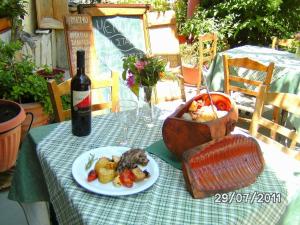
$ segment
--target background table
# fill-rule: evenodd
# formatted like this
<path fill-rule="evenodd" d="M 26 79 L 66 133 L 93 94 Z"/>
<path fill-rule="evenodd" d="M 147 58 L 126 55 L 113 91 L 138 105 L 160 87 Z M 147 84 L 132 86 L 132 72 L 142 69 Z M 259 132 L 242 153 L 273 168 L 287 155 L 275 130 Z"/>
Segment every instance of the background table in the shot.
<path fill-rule="evenodd" d="M 117 122 L 114 113 L 102 116 L 93 117 L 92 132 L 90 136 L 78 138 L 72 135 L 70 121 L 65 122 L 45 128 L 33 129 L 30 134 L 33 142 L 38 141 L 37 137 L 43 133 L 48 135 L 39 143 L 36 151 L 42 170 L 32 173 L 31 169 L 31 163 L 21 169 L 19 166 L 24 157 L 19 157 L 13 184 L 10 194 L 11 198 L 18 196 L 16 192 L 28 191 L 22 195 L 25 202 L 30 188 L 19 177 L 35 177 L 45 178 L 47 191 L 35 197 L 45 200 L 49 194 L 60 224 L 152 224 L 269 224 L 275 224 L 284 213 L 289 203 L 298 202 L 300 196 L 296 195 L 300 182 L 293 174 L 293 168 L 283 173 L 279 173 L 284 169 L 289 169 L 286 165 L 278 164 L 270 164 L 273 154 L 265 154 L 267 165 L 264 171 L 255 183 L 246 188 L 240 189 L 235 192 L 252 194 L 255 192 L 280 193 L 281 201 L 274 203 L 240 203 L 236 202 L 228 203 L 216 203 L 216 197 L 211 197 L 204 199 L 193 199 L 186 190 L 182 172 L 164 161 L 159 157 L 152 155 L 159 165 L 160 173 L 159 179 L 153 186 L 144 192 L 130 196 L 112 197 L 94 194 L 85 190 L 74 181 L 71 172 L 72 163 L 80 154 L 93 148 L 104 146 L 115 145 L 122 132 Z M 144 148 L 162 139 L 161 134 L 162 121 L 157 121 L 151 129 L 146 127 L 143 122 L 139 121 L 131 125 L 129 132 L 129 142 L 132 147 L 140 147 Z M 295 225 L 300 221 L 292 214 L 296 209 L 295 204 L 285 213 Z M 43 184 L 43 179 L 38 179 L 35 188 Z M 34 148 L 28 148 L 28 152 L 35 153 Z M 28 162 L 37 160 L 27 158 Z M 279 161 L 284 161 L 280 156 Z"/>
<path fill-rule="evenodd" d="M 217 54 L 214 62 L 212 71 L 208 76 L 209 83 L 212 90 L 217 91 L 222 91 L 224 86 L 224 77 L 223 60 L 222 58 L 223 54 L 227 54 L 229 57 L 236 58 L 247 57 L 251 59 L 255 60 L 267 65 L 271 62 L 275 62 L 275 66 L 271 83 L 270 91 L 275 92 L 279 92 L 292 93 L 296 94 L 300 93 L 300 58 L 293 54 L 285 51 L 281 51 L 269 48 L 254 46 L 247 45 L 227 50 Z"/>
<path fill-rule="evenodd" d="M 281 51 L 269 48 L 256 46 L 247 45 L 227 50 L 217 54 L 212 66 L 208 75 L 208 82 L 211 90 L 216 91 L 224 91 L 224 75 L 223 60 L 222 58 L 223 54 L 227 54 L 229 57 L 236 58 L 248 57 L 249 58 L 258 61 L 263 64 L 267 65 L 271 62 L 275 63 L 270 89 L 271 92 L 280 92 L 287 93 L 300 94 L 300 58 L 294 54 L 285 51 Z M 300 118 L 289 114 L 288 122 L 300 132 Z M 243 76 L 251 76 L 244 71 Z"/>

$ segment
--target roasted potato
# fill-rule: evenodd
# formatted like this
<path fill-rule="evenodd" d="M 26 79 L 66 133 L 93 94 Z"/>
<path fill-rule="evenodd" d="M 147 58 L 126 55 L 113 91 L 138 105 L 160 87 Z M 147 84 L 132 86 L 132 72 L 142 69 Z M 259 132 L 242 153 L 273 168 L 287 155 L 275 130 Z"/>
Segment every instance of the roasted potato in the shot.
<path fill-rule="evenodd" d="M 97 171 L 101 168 L 105 168 L 106 165 L 110 162 L 109 158 L 105 157 L 101 157 L 96 163 L 94 169 L 96 171 Z"/>
<path fill-rule="evenodd" d="M 145 173 L 138 167 L 135 168 L 131 170 L 135 176 L 135 181 L 138 181 L 136 182 L 144 180 L 146 177 Z"/>
<path fill-rule="evenodd" d="M 95 172 L 97 173 L 99 182 L 104 184 L 109 182 L 113 180 L 114 179 L 116 175 L 116 171 L 113 169 L 100 168 Z"/>

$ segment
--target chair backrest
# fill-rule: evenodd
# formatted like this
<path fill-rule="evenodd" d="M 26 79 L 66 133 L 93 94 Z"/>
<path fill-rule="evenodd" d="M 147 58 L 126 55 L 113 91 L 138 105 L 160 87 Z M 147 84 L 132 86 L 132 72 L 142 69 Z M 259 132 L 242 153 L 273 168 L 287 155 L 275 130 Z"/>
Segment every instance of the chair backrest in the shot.
<path fill-rule="evenodd" d="M 206 70 L 214 59 L 216 55 L 217 51 L 217 34 L 215 33 L 208 33 L 198 37 L 199 43 L 199 60 L 198 64 L 199 72 L 199 79 L 197 85 L 197 90 L 201 89 L 200 88 L 203 76 L 203 68 L 206 68 Z"/>
<path fill-rule="evenodd" d="M 250 88 L 243 87 L 246 85 L 254 86 L 258 87 L 263 84 L 267 86 L 267 89 L 269 89 L 273 73 L 274 67 L 274 63 L 272 62 L 267 66 L 264 65 L 258 62 L 248 58 L 230 58 L 225 54 L 223 55 L 224 75 L 224 92 L 228 95 L 232 91 L 240 92 L 252 96 L 258 96 L 258 90 L 253 90 Z M 263 74 L 263 79 L 259 80 L 256 80 L 249 78 L 244 77 L 240 74 L 232 74 L 230 70 L 233 67 L 238 69 L 242 68 L 253 71 L 266 73 L 266 75 Z M 252 77 L 256 77 L 253 75 L 252 73 Z"/>
<path fill-rule="evenodd" d="M 294 40 L 295 39 L 278 39 L 277 37 L 273 37 L 272 42 L 272 46 L 270 46 L 274 49 L 280 49 L 280 47 L 291 48 L 292 48 L 292 44 Z"/>
<path fill-rule="evenodd" d="M 71 78 L 59 84 L 57 84 L 55 80 L 48 81 L 48 88 L 52 105 L 53 107 L 55 117 L 55 121 L 58 122 L 64 121 L 70 118 L 71 114 L 71 110 L 63 108 L 62 100 L 62 96 L 66 96 L 66 95 L 70 94 Z M 97 90 L 101 88 L 111 88 L 111 101 L 105 102 L 94 102 L 94 96 L 92 99 L 92 111 L 107 109 L 111 109 L 112 112 L 116 112 L 119 102 L 119 76 L 117 72 L 112 72 L 112 76 L 110 79 L 100 80 L 91 80 L 91 86 L 92 92 Z"/>
<path fill-rule="evenodd" d="M 294 150 L 297 143 L 300 143 L 300 134 L 293 130 L 283 126 L 279 124 L 278 119 L 273 119 L 273 121 L 262 117 L 263 109 L 264 105 L 272 105 L 277 114 L 279 114 L 280 110 L 284 110 L 295 115 L 300 115 L 300 96 L 295 94 L 287 93 L 275 93 L 267 92 L 267 85 L 261 85 L 259 89 L 259 94 L 256 100 L 255 111 L 254 111 L 249 131 L 251 135 L 256 137 L 267 143 L 273 144 L 277 146 L 284 152 L 292 156 L 298 160 L 300 160 L 300 152 Z M 289 139 L 287 147 L 278 141 L 281 138 L 277 134 Z M 261 133 L 260 127 L 267 128 L 271 133 L 267 136 Z"/>

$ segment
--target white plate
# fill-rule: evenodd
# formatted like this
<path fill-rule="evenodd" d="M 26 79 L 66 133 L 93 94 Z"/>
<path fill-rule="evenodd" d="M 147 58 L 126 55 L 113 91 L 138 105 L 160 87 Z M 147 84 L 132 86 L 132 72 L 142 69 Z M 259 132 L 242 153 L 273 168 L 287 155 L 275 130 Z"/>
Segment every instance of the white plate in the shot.
<path fill-rule="evenodd" d="M 87 182 L 87 177 L 89 172 L 94 166 L 96 161 L 89 170 L 85 170 L 86 162 L 87 164 L 90 154 L 94 154 L 95 158 L 99 158 L 103 156 L 110 158 L 114 155 L 120 156 L 129 149 L 128 147 L 112 146 L 107 147 L 102 147 L 94 149 L 84 153 L 77 157 L 72 166 L 72 173 L 74 178 L 79 185 L 88 190 L 95 193 L 106 195 L 114 196 L 129 195 L 141 192 L 153 185 L 156 181 L 159 175 L 159 170 L 158 165 L 150 155 L 146 153 L 149 160 L 147 166 L 143 167 L 139 165 L 142 170 L 146 169 L 150 173 L 150 177 L 140 182 L 134 182 L 134 186 L 130 188 L 124 187 L 115 187 L 112 182 L 105 184 L 100 183 L 97 179 L 91 182 Z"/>

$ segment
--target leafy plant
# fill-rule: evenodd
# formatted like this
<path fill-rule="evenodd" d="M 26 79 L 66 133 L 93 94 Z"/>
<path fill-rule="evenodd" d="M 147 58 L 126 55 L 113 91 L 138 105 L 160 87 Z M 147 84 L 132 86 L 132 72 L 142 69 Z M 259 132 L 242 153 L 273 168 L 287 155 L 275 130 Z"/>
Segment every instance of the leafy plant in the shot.
<path fill-rule="evenodd" d="M 180 45 L 180 51 L 182 62 L 183 64 L 187 64 L 191 65 L 196 66 L 198 65 L 199 55 L 199 44 L 197 41 L 191 44 L 187 44 L 187 43 Z"/>
<path fill-rule="evenodd" d="M 231 0 L 227 1 L 219 0 L 203 0 L 201 3 L 202 9 L 198 9 L 200 10 L 204 9 L 208 11 L 207 17 L 214 17 L 220 21 L 227 16 L 233 17 L 233 24 L 235 24 L 235 30 L 233 35 L 228 35 L 228 41 L 231 46 L 235 46 L 247 44 L 262 45 L 270 45 L 272 35 L 282 38 L 289 38 L 296 32 L 300 30 L 300 1 L 288 0 L 268 0 L 264 1 L 258 0 L 249 0 L 245 1 L 241 0 Z"/>
<path fill-rule="evenodd" d="M 118 0 L 118 2 L 116 3 L 123 4 L 151 4 L 151 10 L 154 11 L 159 11 L 163 12 L 171 9 L 173 5 L 166 0 Z"/>
<path fill-rule="evenodd" d="M 176 25 L 178 34 L 183 35 L 182 31 L 182 27 L 183 27 L 187 19 L 187 0 L 176 0 L 174 7 L 175 14 L 176 18 Z"/>
<path fill-rule="evenodd" d="M 12 25 L 12 40 L 14 40 L 14 42 L 17 38 L 17 33 L 20 28 L 21 26 L 22 28 L 22 20 L 27 13 L 25 8 L 26 8 L 27 1 L 25 0 L 1 0 L 0 7 L 0 18 L 3 17 L 7 17 L 11 19 Z"/>
<path fill-rule="evenodd" d="M 38 75 L 34 72 L 35 66 L 32 62 L 28 57 L 24 57 L 17 61 L 16 53 L 22 48 L 21 42 L 11 42 L 7 43 L 7 44 L 0 40 L 0 98 L 7 99 L 21 103 L 36 102 L 40 102 L 43 106 L 45 113 L 52 114 L 52 108 L 48 92 L 46 80 Z"/>

